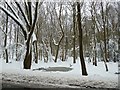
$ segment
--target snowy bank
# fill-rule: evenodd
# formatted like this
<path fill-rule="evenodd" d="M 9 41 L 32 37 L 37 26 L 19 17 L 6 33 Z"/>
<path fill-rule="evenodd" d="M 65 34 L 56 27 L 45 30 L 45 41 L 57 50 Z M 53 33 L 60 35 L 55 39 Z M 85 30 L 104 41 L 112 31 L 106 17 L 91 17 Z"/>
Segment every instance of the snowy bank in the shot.
<path fill-rule="evenodd" d="M 78 59 L 76 64 L 72 64 L 72 58 L 69 58 L 68 61 L 63 62 L 59 61 L 56 63 L 52 62 L 44 63 L 43 61 L 39 61 L 38 65 L 33 62 L 32 67 L 30 70 L 26 70 L 22 69 L 23 63 L 22 61 L 15 61 L 11 60 L 11 63 L 6 64 L 5 61 L 5 60 L 0 59 L 0 64 L 2 64 L 2 78 L 6 80 L 8 79 L 13 81 L 16 82 L 22 82 L 35 83 L 39 84 L 39 83 L 48 85 L 52 85 L 64 87 L 71 87 L 75 88 L 86 87 L 105 88 L 117 88 L 118 86 L 118 74 L 116 74 L 114 73 L 118 71 L 118 63 L 115 63 L 111 62 L 107 63 L 109 70 L 108 72 L 105 71 L 105 67 L 103 62 L 98 62 L 98 66 L 97 67 L 92 65 L 92 63 L 90 63 L 86 62 L 88 74 L 88 76 L 82 76 L 81 73 L 81 68 L 79 60 Z M 33 69 L 42 68 L 40 67 L 44 68 L 53 67 L 69 67 L 73 69 L 67 72 L 56 71 L 51 71 L 37 70 L 34 71 Z"/>

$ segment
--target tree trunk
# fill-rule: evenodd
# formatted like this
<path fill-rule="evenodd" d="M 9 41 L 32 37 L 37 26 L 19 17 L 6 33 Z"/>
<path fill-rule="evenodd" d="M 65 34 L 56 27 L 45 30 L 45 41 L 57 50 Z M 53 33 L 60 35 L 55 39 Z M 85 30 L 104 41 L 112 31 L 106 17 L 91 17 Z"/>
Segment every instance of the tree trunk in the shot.
<path fill-rule="evenodd" d="M 106 52 L 107 62 L 109 62 L 109 34 L 108 36 L 109 30 L 109 26 L 108 13 L 108 9 L 109 11 L 108 6 L 108 2 L 106 5 L 106 14 L 105 18 L 106 26 Z"/>
<path fill-rule="evenodd" d="M 97 23 L 97 21 L 100 25 L 99 19 L 97 17 L 97 13 L 95 7 L 94 8 L 94 13 L 96 17 L 95 24 L 96 28 L 98 33 L 100 33 L 99 27 Z M 101 57 L 104 57 L 103 53 L 105 52 L 103 50 L 102 47 L 101 43 L 102 45 L 102 40 L 98 41 L 100 42 L 100 51 L 101 49 L 100 58 L 101 60 Z M 101 38 L 100 34 L 98 38 L 101 39 Z M 98 54 L 99 56 L 99 53 Z M 98 59 L 99 59 L 99 58 L 98 57 Z"/>
<path fill-rule="evenodd" d="M 5 49 L 6 59 L 6 63 L 8 63 L 8 54 L 7 49 Z"/>
<path fill-rule="evenodd" d="M 82 31 L 81 18 L 81 9 L 80 4 L 81 3 L 77 2 L 77 7 L 78 13 L 78 17 L 77 21 L 78 19 L 78 23 L 79 37 L 79 50 L 80 60 L 81 64 L 82 74 L 83 75 L 87 76 L 88 75 L 87 72 L 85 63 L 83 55 L 83 51 L 82 38 Z"/>
<path fill-rule="evenodd" d="M 76 18 L 75 20 L 76 13 L 75 2 L 73 5 L 73 33 L 74 31 L 73 40 L 73 63 L 76 63 L 76 57 L 75 44 L 75 35 L 76 37 L 75 27 L 76 23 L 75 25 Z"/>
<path fill-rule="evenodd" d="M 92 35 L 93 33 L 93 44 L 94 42 L 93 49 L 93 65 L 97 66 L 96 53 L 96 35 L 95 30 L 96 32 L 96 27 L 95 14 L 95 5 L 93 1 L 91 7 L 91 12 L 92 18 L 91 16 L 92 20 L 92 26 L 91 26 L 93 31 Z"/>
<path fill-rule="evenodd" d="M 16 33 L 16 61 L 20 60 L 18 58 L 18 36 L 19 30 L 19 26 L 17 26 L 18 31 L 17 29 L 15 33 Z"/>
<path fill-rule="evenodd" d="M 59 17 L 58 23 L 59 21 L 59 24 L 62 34 L 57 46 L 57 48 L 55 58 L 55 62 L 57 62 L 57 60 L 59 49 L 61 43 L 64 37 L 64 33 L 61 21 L 61 15 L 62 9 L 62 5 L 61 3 L 59 12 L 59 16 L 58 19 Z"/>
<path fill-rule="evenodd" d="M 108 68 L 106 63 L 108 60 L 107 59 L 107 55 L 106 42 L 106 32 L 105 21 L 103 9 L 103 2 L 101 2 L 101 11 L 103 24 L 104 36 L 104 61 L 106 69 L 107 72 L 108 70 Z"/>
<path fill-rule="evenodd" d="M 65 52 L 64 45 L 62 47 L 62 56 L 61 54 L 62 61 L 65 61 L 65 54 L 64 56 Z"/>
<path fill-rule="evenodd" d="M 6 32 L 5 39 L 5 45 L 4 43 L 5 51 L 6 59 L 6 63 L 8 63 L 8 53 L 6 45 L 7 47 L 7 39 L 8 27 L 8 15 L 6 15 L 6 30 L 5 34 Z"/>
<path fill-rule="evenodd" d="M 34 49 L 36 49 L 35 60 L 36 58 L 35 63 L 38 63 L 38 51 L 37 42 L 36 40 L 35 45 L 36 48 Z"/>
<path fill-rule="evenodd" d="M 33 24 L 32 21 L 32 7 L 31 9 L 32 5 L 31 2 L 28 2 L 28 7 L 29 11 L 28 9 L 29 12 L 28 17 L 30 24 L 31 25 L 27 26 L 28 31 L 27 29 L 28 32 L 29 30 L 29 33 L 27 37 L 29 37 L 24 39 L 27 41 L 26 44 L 26 53 L 25 58 L 23 63 L 24 67 L 22 68 L 27 69 L 31 69 L 32 57 L 32 46 L 30 45 L 30 41 L 33 33 L 34 31 L 35 26 L 37 19 L 37 15 L 38 11 L 37 13 L 38 9 L 38 2 L 36 2 L 35 12 L 34 17 Z M 32 42 L 31 41 L 31 43 L 32 43 Z"/>
<path fill-rule="evenodd" d="M 15 2 L 16 5 L 19 10 L 20 10 L 21 14 L 23 17 L 21 20 L 21 21 L 17 18 L 19 18 L 15 11 L 11 7 L 8 3 L 9 2 L 6 2 L 7 6 L 11 9 L 10 10 L 6 10 L 4 7 L 0 6 L 0 9 L 3 11 L 9 16 L 20 26 L 25 39 L 26 42 L 27 40 L 26 45 L 26 53 L 25 58 L 23 64 L 24 65 L 23 68 L 26 69 L 30 69 L 31 67 L 32 53 L 32 49 L 30 48 L 33 48 L 29 46 L 31 37 L 34 31 L 35 25 L 36 25 L 38 10 L 39 2 L 35 2 L 35 8 L 34 17 L 31 15 L 33 15 L 32 12 L 33 11 L 32 8 L 32 4 L 31 0 L 29 1 L 31 2 L 26 2 L 24 3 L 25 7 L 25 9 L 27 12 L 27 13 L 22 10 L 21 5 L 17 2 Z M 23 22 L 24 22 L 24 24 L 20 23 Z M 8 12 L 10 11 L 13 13 Z M 42 4 L 42 3 L 43 2 L 39 3 Z M 25 15 L 26 14 L 28 15 Z"/>
<path fill-rule="evenodd" d="M 59 54 L 59 48 L 63 38 L 64 38 L 64 34 L 63 34 L 57 46 L 55 58 L 55 62 L 57 62 L 58 52 Z"/>
<path fill-rule="evenodd" d="M 94 39 L 94 44 L 95 44 L 94 49 L 94 53 L 95 55 L 94 54 L 95 62 L 95 66 L 97 66 L 97 62 L 96 55 L 96 41 Z"/>
<path fill-rule="evenodd" d="M 37 41 L 34 41 L 33 43 L 33 47 L 34 57 L 35 63 L 38 63 L 38 52 L 37 45 Z"/>
<path fill-rule="evenodd" d="M 66 42 L 65 47 L 65 61 L 67 59 L 68 47 L 68 37 L 66 37 L 66 39 L 65 44 Z"/>
<path fill-rule="evenodd" d="M 95 30 L 96 30 L 95 25 L 95 17 L 93 17 L 94 21 L 93 19 L 93 23 L 94 27 L 93 25 L 94 31 L 94 65 L 97 66 L 97 62 L 96 55 L 96 37 L 95 33 L 96 35 Z"/>
<path fill-rule="evenodd" d="M 53 56 L 53 49 L 52 44 L 53 46 L 52 39 L 52 33 L 50 36 L 50 45 L 51 51 L 50 52 Z"/>
<path fill-rule="evenodd" d="M 118 11 L 118 21 L 120 21 L 120 9 L 119 8 L 120 8 L 120 2 L 118 2 L 118 9 L 119 11 Z M 120 52 L 120 36 L 119 36 L 119 38 L 118 38 L 118 51 Z M 118 32 L 119 32 L 119 35 L 120 35 L 120 22 L 118 22 Z M 120 60 L 120 53 L 118 53 L 118 60 Z M 119 80 L 119 83 L 120 83 L 120 80 Z M 120 85 L 119 85 L 119 88 L 120 88 Z M 120 62 L 120 61 L 119 61 Z M 120 67 L 119 68 L 120 68 Z M 120 69 L 119 69 L 120 70 Z"/>
<path fill-rule="evenodd" d="M 32 55 L 32 50 L 29 45 L 31 43 L 27 43 L 26 46 L 27 49 L 25 57 L 23 64 L 24 64 L 24 69 L 30 69 L 31 67 Z"/>
<path fill-rule="evenodd" d="M 55 58 L 55 62 L 57 62 L 57 60 L 59 49 L 59 45 L 57 45 Z"/>

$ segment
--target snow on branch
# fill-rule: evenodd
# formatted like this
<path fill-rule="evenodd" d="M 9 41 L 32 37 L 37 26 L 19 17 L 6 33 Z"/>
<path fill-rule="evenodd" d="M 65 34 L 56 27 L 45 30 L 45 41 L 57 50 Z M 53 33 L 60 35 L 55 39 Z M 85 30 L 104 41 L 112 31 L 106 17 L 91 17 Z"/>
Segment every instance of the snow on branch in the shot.
<path fill-rule="evenodd" d="M 0 6 L 0 9 L 3 11 L 13 19 L 17 22 L 18 22 L 18 20 L 15 16 L 14 14 L 13 14 L 5 8 L 2 6 Z"/>
<path fill-rule="evenodd" d="M 20 10 L 24 18 L 27 25 L 28 27 L 30 25 L 28 19 L 26 15 L 23 11 L 19 3 L 15 1 L 16 4 Z"/>
<path fill-rule="evenodd" d="M 54 45 L 58 46 L 58 43 L 56 43 L 55 39 L 53 39 Z"/>
<path fill-rule="evenodd" d="M 24 23 L 18 18 L 16 18 L 16 16 L 8 10 L 2 6 L 0 4 L 0 9 L 4 12 L 10 17 L 20 26 L 23 31 L 24 35 L 27 33 L 27 29 L 25 25 L 26 24 L 22 24 Z"/>
<path fill-rule="evenodd" d="M 8 6 L 12 12 L 13 14 L 24 27 L 25 30 L 27 30 L 26 27 L 26 25 L 25 27 L 22 21 L 19 16 L 19 14 L 18 16 L 16 12 L 8 2 L 5 2 Z M 19 8 L 19 7 L 18 6 L 18 8 Z M 24 17 L 24 16 L 23 15 L 23 17 Z M 27 32 L 28 31 L 26 31 L 26 32 Z"/>
<path fill-rule="evenodd" d="M 17 18 L 19 18 L 19 16 L 17 15 L 15 10 L 11 7 L 10 2 L 9 4 L 6 0 L 5 2 L 12 12 L 15 16 Z"/>
<path fill-rule="evenodd" d="M 33 36 L 33 41 L 31 42 L 37 41 L 37 39 L 35 33 L 33 31 L 32 38 Z"/>

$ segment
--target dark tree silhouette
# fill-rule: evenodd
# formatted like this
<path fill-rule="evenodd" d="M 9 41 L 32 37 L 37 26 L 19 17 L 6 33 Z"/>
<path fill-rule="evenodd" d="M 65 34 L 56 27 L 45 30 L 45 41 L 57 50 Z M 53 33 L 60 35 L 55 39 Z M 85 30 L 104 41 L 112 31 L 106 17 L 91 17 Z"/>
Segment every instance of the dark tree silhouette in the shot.
<path fill-rule="evenodd" d="M 77 19 L 78 24 L 79 38 L 79 50 L 80 60 L 81 64 L 82 74 L 83 75 L 87 76 L 88 75 L 87 72 L 85 63 L 83 55 L 83 48 L 82 41 L 83 43 L 82 38 L 82 30 L 81 17 L 81 9 L 80 4 L 81 3 L 77 2 L 77 11 L 78 9 L 77 14 L 78 12 Z"/>

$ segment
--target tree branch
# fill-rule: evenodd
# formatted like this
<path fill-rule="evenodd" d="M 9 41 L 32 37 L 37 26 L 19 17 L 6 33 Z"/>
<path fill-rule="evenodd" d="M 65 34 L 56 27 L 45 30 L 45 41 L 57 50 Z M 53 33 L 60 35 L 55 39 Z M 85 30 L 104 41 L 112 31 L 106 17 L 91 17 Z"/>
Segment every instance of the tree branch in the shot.
<path fill-rule="evenodd" d="M 35 15 L 32 27 L 28 38 L 28 43 L 33 33 L 37 19 L 38 6 L 38 2 L 36 2 Z"/>
<path fill-rule="evenodd" d="M 28 26 L 30 26 L 29 23 L 28 19 L 20 6 L 20 5 L 16 0 L 15 2 L 22 14 L 22 15 L 24 18 L 27 25 Z"/>
<path fill-rule="evenodd" d="M 12 7 L 8 4 L 9 3 L 5 1 L 5 2 L 9 8 L 15 16 L 17 19 L 18 17 L 18 16 L 14 11 Z"/>
<path fill-rule="evenodd" d="M 28 13 L 29 17 L 30 25 L 32 25 L 32 13 L 31 4 L 32 6 L 31 2 L 28 2 L 28 11 L 29 15 Z"/>
<path fill-rule="evenodd" d="M 16 22 L 21 28 L 24 35 L 25 39 L 27 39 L 27 34 L 25 30 L 27 29 L 23 26 L 25 25 L 21 25 L 23 24 L 18 20 L 20 19 L 15 18 L 17 17 L 13 15 L 15 14 L 13 14 L 9 11 L 3 7 L 1 6 L 0 5 L 0 9 L 4 12 Z"/>

